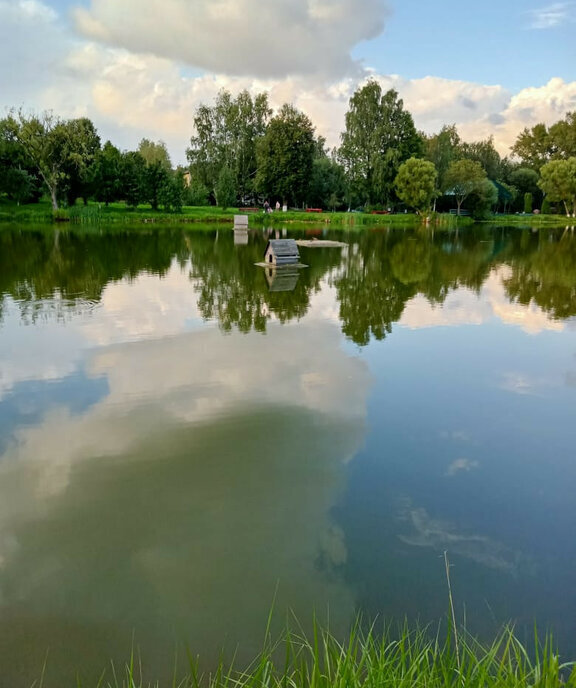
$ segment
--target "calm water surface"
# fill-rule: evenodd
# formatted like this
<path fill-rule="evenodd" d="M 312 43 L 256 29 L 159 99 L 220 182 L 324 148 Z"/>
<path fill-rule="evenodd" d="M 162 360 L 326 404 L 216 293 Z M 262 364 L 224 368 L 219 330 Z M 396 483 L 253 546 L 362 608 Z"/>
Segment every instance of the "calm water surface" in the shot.
<path fill-rule="evenodd" d="M 61 685 L 79 672 L 87 682 L 138 644 L 149 680 L 171 675 L 175 652 L 187 646 L 208 665 L 222 650 L 247 658 L 259 648 L 273 599 L 279 628 L 289 608 L 305 623 L 315 610 L 338 633 L 346 630 L 356 614 L 436 622 L 447 613 L 447 596 L 442 553 L 448 551 L 458 617 L 480 635 L 490 636 L 504 621 L 515 620 L 520 635 L 530 636 L 533 623 L 552 629 L 566 654 L 576 648 L 576 456 L 576 235 L 569 230 L 489 229 L 428 233 L 415 229 L 324 233 L 347 244 L 345 248 L 300 248 L 307 270 L 278 276 L 255 266 L 265 248 L 266 232 L 236 235 L 230 230 L 96 230 L 83 232 L 2 228 L 0 236 L 0 682 L 2 686 L 27 686 L 39 675 L 48 652 L 45 686 Z"/>

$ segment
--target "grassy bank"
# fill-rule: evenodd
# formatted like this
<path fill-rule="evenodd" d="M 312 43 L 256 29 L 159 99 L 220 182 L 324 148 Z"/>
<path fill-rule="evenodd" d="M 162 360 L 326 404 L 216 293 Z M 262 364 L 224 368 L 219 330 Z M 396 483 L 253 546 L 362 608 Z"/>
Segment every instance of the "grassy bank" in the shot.
<path fill-rule="evenodd" d="M 187 673 L 179 676 L 176 671 L 168 684 L 151 683 L 144 675 L 143 663 L 134 655 L 123 669 L 113 667 L 97 685 L 124 688 L 170 685 L 174 688 L 394 688 L 555 688 L 576 686 L 576 673 L 571 662 L 562 662 L 549 638 L 540 643 L 536 637 L 534 647 L 526 648 L 507 627 L 489 645 L 482 644 L 463 631 L 456 634 L 442 632 L 432 633 L 430 629 L 411 629 L 405 626 L 395 635 L 389 629 L 383 633 L 364 632 L 357 626 L 343 643 L 326 631 L 316 627 L 311 637 L 289 631 L 276 644 L 267 639 L 264 649 L 247 668 L 241 669 L 223 661 L 209 673 L 202 673 L 198 659 L 189 656 Z"/>
<path fill-rule="evenodd" d="M 564 215 L 523 214 L 511 214 L 509 215 L 494 215 L 488 218 L 482 220 L 482 222 L 511 226 L 528 226 L 532 227 L 547 226 L 572 226 L 576 225 L 576 218 L 569 218 Z"/>
<path fill-rule="evenodd" d="M 41 224 L 66 223 L 87 225 L 112 224 L 136 225 L 143 224 L 189 224 L 193 223 L 214 224 L 231 224 L 235 214 L 248 214 L 250 227 L 296 224 L 320 226 L 331 225 L 336 227 L 405 226 L 423 223 L 422 217 L 411 213 L 402 213 L 389 215 L 355 212 L 334 212 L 310 213 L 303 211 L 274 212 L 266 214 L 262 211 L 255 212 L 237 208 L 222 209 L 214 207 L 184 207 L 181 212 L 170 213 L 154 210 L 145 204 L 134 209 L 128 208 L 122 203 L 106 205 L 92 202 L 85 206 L 81 204 L 54 212 L 48 201 L 22 206 L 2 201 L 0 205 L 0 222 Z M 557 215 L 523 215 L 495 215 L 482 221 L 488 223 L 536 227 L 543 226 L 564 226 L 576 223 L 575 219 Z M 430 224 L 443 227 L 465 226 L 474 223 L 470 217 L 459 217 L 446 213 L 432 215 Z"/>
<path fill-rule="evenodd" d="M 207 224 L 216 223 L 231 224 L 235 214 L 248 214 L 250 227 L 295 224 L 319 226 L 323 225 L 344 226 L 406 226 L 421 222 L 422 218 L 410 213 L 391 215 L 364 213 L 331 212 L 313 213 L 302 211 L 275 212 L 269 213 L 249 211 L 239 208 L 222 209 L 214 207 L 185 207 L 179 213 L 170 213 L 154 210 L 149 206 L 140 206 L 133 210 L 120 203 L 107 205 L 95 203 L 90 203 L 86 206 L 79 204 L 70 208 L 53 211 L 49 202 L 43 201 L 39 203 L 21 206 L 4 202 L 0 204 L 0 222 L 44 224 L 49 223 L 96 224 L 179 224 L 200 223 Z M 456 218 L 450 215 L 438 215 L 435 221 L 447 226 L 471 223 L 469 218 Z"/>

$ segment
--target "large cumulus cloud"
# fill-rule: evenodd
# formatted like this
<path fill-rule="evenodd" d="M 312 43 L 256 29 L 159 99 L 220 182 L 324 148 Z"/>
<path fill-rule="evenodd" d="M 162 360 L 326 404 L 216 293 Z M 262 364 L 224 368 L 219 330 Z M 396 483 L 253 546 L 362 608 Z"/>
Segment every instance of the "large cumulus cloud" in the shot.
<path fill-rule="evenodd" d="M 92 0 L 89 9 L 77 8 L 74 13 L 77 29 L 90 39 L 142 53 L 150 53 L 206 70 L 227 74 L 267 77 L 282 77 L 288 74 L 312 74 L 340 75 L 357 69 L 349 53 L 359 42 L 373 38 L 382 32 L 385 14 L 385 0 L 267 0 L 169 0 L 159 3 L 154 0 Z"/>

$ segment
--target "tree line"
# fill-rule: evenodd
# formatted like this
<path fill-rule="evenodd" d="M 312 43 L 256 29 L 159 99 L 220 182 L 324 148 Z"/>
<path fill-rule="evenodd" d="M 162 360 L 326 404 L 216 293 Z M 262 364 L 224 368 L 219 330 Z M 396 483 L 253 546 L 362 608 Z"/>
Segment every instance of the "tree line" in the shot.
<path fill-rule="evenodd" d="M 235 97 L 223 89 L 211 105 L 201 104 L 194 113 L 192 138 L 186 152 L 188 166 L 174 169 L 164 143 L 142 139 L 137 151 L 122 151 L 107 140 L 103 146 L 94 124 L 87 118 L 64 120 L 48 112 L 33 115 L 14 111 L 0 121 L 0 194 L 17 203 L 34 202 L 47 193 L 54 209 L 92 199 L 106 204 L 122 200 L 130 208 L 146 202 L 154 209 L 177 211 L 184 205 L 216 205 L 224 208 L 260 205 L 265 199 L 294 207 L 314 207 L 333 210 L 369 209 L 387 211 L 407 208 L 422 213 L 463 207 L 476 216 L 493 210 L 526 212 L 560 210 L 576 215 L 576 111 L 548 128 L 541 123 L 520 132 L 509 156 L 500 156 L 491 138 L 464 143 L 453 124 L 430 136 L 418 131 L 411 115 L 394 89 L 384 92 L 378 82 L 372 79 L 351 96 L 339 147 L 328 149 L 309 117 L 289 103 L 274 114 L 265 92 L 253 96 L 244 90 Z"/>

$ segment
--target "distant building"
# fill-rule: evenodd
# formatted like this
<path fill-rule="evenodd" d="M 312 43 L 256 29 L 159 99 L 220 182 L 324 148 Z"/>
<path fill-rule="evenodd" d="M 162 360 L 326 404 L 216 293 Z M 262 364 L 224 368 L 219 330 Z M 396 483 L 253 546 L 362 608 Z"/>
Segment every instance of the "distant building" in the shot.
<path fill-rule="evenodd" d="M 300 259 L 298 247 L 294 239 L 272 239 L 268 242 L 264 256 L 264 260 L 267 265 L 273 265 L 277 267 L 288 265 L 299 265 Z"/>

